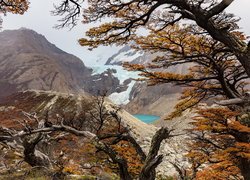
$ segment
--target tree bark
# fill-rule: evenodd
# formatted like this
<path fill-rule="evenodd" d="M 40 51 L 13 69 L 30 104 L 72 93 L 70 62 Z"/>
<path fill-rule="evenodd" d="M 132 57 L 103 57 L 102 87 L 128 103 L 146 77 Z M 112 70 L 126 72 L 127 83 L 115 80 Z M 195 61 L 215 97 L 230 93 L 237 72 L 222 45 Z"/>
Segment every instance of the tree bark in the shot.
<path fill-rule="evenodd" d="M 160 148 L 161 142 L 165 139 L 169 137 L 170 137 L 170 131 L 166 128 L 160 128 L 162 129 L 158 130 L 152 139 L 150 149 L 146 159 L 143 167 L 139 176 L 139 180 L 155 180 L 156 176 L 156 167 L 162 162 L 163 156 L 164 155 L 158 155 L 158 152 Z"/>
<path fill-rule="evenodd" d="M 42 133 L 39 133 L 34 135 L 28 136 L 26 136 L 23 140 L 24 154 L 24 158 L 25 162 L 26 162 L 32 166 L 32 167 L 37 166 L 49 167 L 51 165 L 50 162 L 49 158 L 44 154 L 39 151 L 36 150 L 36 148 L 37 144 L 41 141 L 43 137 Z"/>
<path fill-rule="evenodd" d="M 249 78 L 250 76 L 250 48 L 248 43 L 248 45 L 244 42 L 240 40 L 235 36 L 230 33 L 226 30 L 225 30 L 221 27 L 216 27 L 216 26 L 215 22 L 211 19 L 208 19 L 204 14 L 203 16 L 201 10 L 199 10 L 195 12 L 195 10 L 193 10 L 196 18 L 195 20 L 197 24 L 198 25 L 207 31 L 211 36 L 213 38 L 225 44 L 228 48 L 232 50 L 246 71 L 246 72 Z"/>
<path fill-rule="evenodd" d="M 238 167 L 240 168 L 242 176 L 243 176 L 245 180 L 249 180 L 250 178 L 250 160 L 245 158 L 240 158 L 239 161 L 239 165 Z"/>
<path fill-rule="evenodd" d="M 209 10 L 205 10 L 198 6 L 193 6 L 185 1 L 182 2 L 178 1 L 174 2 L 170 1 L 165 3 L 170 4 L 177 6 L 181 11 L 183 18 L 186 18 L 196 22 L 196 24 L 208 32 L 211 37 L 216 40 L 224 44 L 233 52 L 240 62 L 246 71 L 246 72 L 249 78 L 250 76 L 250 44 L 247 45 L 244 41 L 240 39 L 231 33 L 227 28 L 221 27 L 213 20 L 213 17 L 224 11 L 234 0 L 222 0 L 222 1 Z M 226 23 L 229 27 L 230 29 L 230 23 Z"/>
<path fill-rule="evenodd" d="M 248 46 L 246 50 L 242 53 L 240 53 L 236 54 L 237 57 L 246 71 L 246 72 L 249 78 L 250 76 L 250 46 L 249 48 L 250 44 L 248 44 Z"/>

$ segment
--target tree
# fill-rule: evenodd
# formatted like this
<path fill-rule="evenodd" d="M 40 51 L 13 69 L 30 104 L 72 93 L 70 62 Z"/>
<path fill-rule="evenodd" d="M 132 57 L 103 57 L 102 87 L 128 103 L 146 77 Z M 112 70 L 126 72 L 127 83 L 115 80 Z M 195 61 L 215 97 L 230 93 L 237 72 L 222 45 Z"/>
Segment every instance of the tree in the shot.
<path fill-rule="evenodd" d="M 87 119 L 79 121 L 64 119 L 66 116 L 61 117 L 57 115 L 58 120 L 51 120 L 47 112 L 45 116 L 41 121 L 35 114 L 24 113 L 27 119 L 18 122 L 23 126 L 18 129 L 0 128 L 0 142 L 11 148 L 15 152 L 18 148 L 23 150 L 23 160 L 33 167 L 45 167 L 49 169 L 55 169 L 59 165 L 57 158 L 43 152 L 40 147 L 41 143 L 47 142 L 51 146 L 56 144 L 51 143 L 51 139 L 66 138 L 65 132 L 73 135 L 77 137 L 89 138 L 92 143 L 97 150 L 97 154 L 103 152 L 108 158 L 110 165 L 116 164 L 119 175 L 121 179 L 128 180 L 138 176 L 141 180 L 148 179 L 155 179 L 156 175 L 156 168 L 162 161 L 164 155 L 157 155 L 162 141 L 173 136 L 172 131 L 166 128 L 162 128 L 158 130 L 152 139 L 151 147 L 147 155 L 144 152 L 134 137 L 131 133 L 129 128 L 124 124 L 121 118 L 118 114 L 120 110 L 119 108 L 108 108 L 103 96 L 101 97 L 97 97 L 92 107 L 88 112 L 89 116 L 84 115 Z M 59 174 L 62 174 L 63 168 L 64 170 L 63 163 L 60 163 Z M 85 126 L 81 126 L 79 122 L 83 122 Z M 64 152 L 59 153 L 63 156 L 65 149 Z M 83 149 L 82 151 L 87 151 L 87 149 Z M 77 122 L 77 126 L 73 125 Z M 73 116 L 75 118 L 81 118 Z M 86 126 L 86 120 L 88 122 Z M 62 151 L 65 148 L 61 148 Z M 62 132 L 62 134 L 57 133 Z M 73 171 L 69 169 L 68 171 Z"/>
<path fill-rule="evenodd" d="M 62 16 L 62 17 L 59 21 L 60 23 L 54 27 L 58 28 L 62 28 L 67 27 L 73 28 L 77 24 L 79 16 L 80 16 L 81 12 L 81 4 L 85 1 L 83 0 L 64 0 L 60 3 L 62 4 L 56 5 L 54 6 L 55 8 L 52 12 L 53 15 L 58 16 Z"/>
<path fill-rule="evenodd" d="M 147 65 L 125 63 L 124 66 L 129 70 L 133 70 L 140 71 L 141 78 L 139 80 L 147 81 L 151 85 L 156 85 L 160 83 L 173 83 L 173 84 L 186 87 L 183 92 L 180 102 L 176 105 L 176 110 L 167 118 L 171 119 L 176 116 L 180 116 L 183 111 L 192 107 L 196 107 L 201 102 L 213 102 L 229 99 L 244 99 L 247 91 L 246 84 L 247 76 L 244 69 L 238 61 L 236 56 L 223 44 L 217 41 L 205 34 L 200 34 L 198 29 L 191 25 L 174 25 L 159 32 L 152 28 L 150 34 L 144 38 L 142 37 L 134 38 L 140 49 L 153 52 L 161 52 L 162 56 L 156 57 L 153 62 Z M 218 107 L 214 108 L 199 108 L 197 111 L 198 115 L 193 124 L 195 126 L 193 130 L 195 142 L 191 146 L 192 151 L 189 156 L 195 170 L 195 178 L 199 178 L 202 173 L 196 171 L 203 165 L 207 166 L 206 172 L 202 177 L 212 171 L 214 176 L 209 178 L 228 178 L 232 176 L 238 177 L 240 172 L 247 180 L 249 177 L 249 157 L 250 127 L 248 103 L 242 105 L 240 100 L 237 106 L 223 103 L 229 107 L 227 108 Z M 171 67 L 180 65 L 185 63 L 190 67 L 187 74 L 177 74 L 167 70 Z M 238 38 L 244 40 L 245 38 L 240 32 L 234 32 Z M 240 117 L 244 114 L 244 120 Z"/>
<path fill-rule="evenodd" d="M 84 23 L 91 23 L 108 17 L 110 21 L 99 26 L 100 27 L 91 28 L 86 34 L 90 39 L 83 38 L 79 40 L 80 44 L 94 48 L 101 44 L 107 45 L 112 44 L 121 44 L 131 39 L 136 34 L 138 29 L 146 25 L 150 25 L 157 28 L 160 31 L 169 26 L 183 20 L 189 20 L 201 28 L 201 32 L 204 30 L 214 39 L 224 44 L 237 58 L 245 69 L 249 77 L 250 75 L 250 49 L 246 42 L 246 41 L 239 39 L 234 33 L 235 27 L 237 27 L 237 19 L 231 14 L 223 12 L 234 0 L 222 0 L 219 2 L 211 0 L 207 1 L 208 0 L 191 1 L 187 0 L 156 0 L 118 1 L 89 1 L 89 7 L 83 11 L 84 13 Z"/>
<path fill-rule="evenodd" d="M 151 30 L 148 40 L 157 44 L 151 44 L 156 50 L 161 51 L 163 46 L 169 52 L 173 54 L 172 58 L 173 60 L 170 65 L 176 64 L 180 64 L 179 55 L 181 55 L 183 63 L 187 59 L 192 62 L 195 58 L 197 64 L 188 75 L 179 75 L 171 73 L 153 72 L 147 72 L 147 68 L 139 65 L 132 68 L 142 71 L 146 77 L 156 83 L 173 82 L 180 85 L 186 85 L 193 88 L 185 90 L 183 97 L 185 100 L 178 105 L 180 112 L 198 103 L 205 98 L 217 97 L 229 99 L 236 98 L 242 99 L 241 104 L 237 103 L 237 107 L 229 107 L 233 110 L 239 108 L 241 113 L 246 112 L 241 108 L 248 105 L 248 97 L 243 93 L 247 90 L 243 88 L 244 84 L 243 80 L 250 76 L 250 49 L 243 34 L 237 31 L 238 27 L 237 25 L 238 19 L 231 14 L 223 12 L 234 0 L 210 1 L 201 0 L 199 1 L 173 0 L 161 1 L 120 1 L 116 2 L 104 1 L 91 1 L 89 8 L 84 10 L 84 23 L 91 23 L 108 17 L 113 19 L 108 22 L 103 24 L 96 28 L 92 28 L 86 33 L 89 38 L 83 38 L 79 40 L 81 45 L 94 48 L 100 45 L 121 44 L 130 40 L 138 39 L 136 36 L 139 28 L 145 28 Z M 208 40 L 210 44 L 207 48 L 211 50 L 216 49 L 209 57 L 204 57 L 209 53 L 203 45 L 197 57 L 197 47 L 194 52 L 191 48 L 186 46 L 183 53 L 183 46 L 180 41 L 173 32 L 170 36 L 178 39 L 173 46 L 169 37 L 168 40 L 159 38 L 164 31 L 174 27 L 179 21 L 183 25 L 183 19 L 187 19 L 194 23 L 190 29 L 189 34 L 190 40 L 185 36 L 185 40 L 193 42 L 192 45 L 196 47 L 195 42 L 197 37 L 199 46 Z M 239 162 L 244 163 L 238 166 L 241 170 L 243 176 L 248 179 L 249 175 L 245 168 L 249 167 L 249 161 L 243 158 Z M 249 144 L 249 138 L 243 139 L 243 142 Z M 242 126 L 248 127 L 249 123 L 244 124 L 239 121 Z M 155 42 L 155 35 L 158 35 L 158 42 Z M 169 66 L 169 62 L 163 60 L 167 64 L 165 67 Z M 240 141 L 236 135 L 234 133 L 234 138 Z M 198 37 L 199 34 L 205 36 Z M 155 60 L 160 62 L 161 60 Z"/>
<path fill-rule="evenodd" d="M 186 88 L 182 98 L 183 100 L 178 106 L 177 110 L 180 109 L 184 110 L 191 107 L 199 102 L 213 98 L 225 98 L 229 99 L 243 97 L 246 90 L 244 81 L 248 78 L 243 67 L 242 67 L 233 53 L 221 43 L 206 35 L 200 34 L 198 28 L 188 25 L 175 25 L 159 32 L 151 28 L 150 36 L 144 37 L 140 37 L 134 38 L 140 49 L 154 53 L 157 52 L 161 52 L 162 54 L 155 58 L 152 63 L 145 65 L 124 63 L 124 67 L 130 70 L 136 70 L 141 72 L 140 75 L 145 78 L 140 78 L 139 80 L 147 81 L 149 85 L 155 85 L 161 83 L 170 83 L 190 88 Z M 186 65 L 188 73 L 184 74 L 177 74 L 173 72 L 169 72 L 168 68 L 179 65 Z M 240 39 L 244 40 L 245 38 L 241 33 L 235 32 Z"/>
<path fill-rule="evenodd" d="M 250 128 L 241 121 L 242 115 L 241 113 L 233 111 L 226 107 L 215 107 L 211 108 L 199 108 L 197 112 L 199 114 L 195 119 L 193 132 L 195 140 L 191 145 L 191 150 L 188 156 L 192 161 L 192 166 L 197 166 L 201 167 L 204 166 L 201 170 L 197 171 L 196 178 L 199 179 L 242 179 L 241 174 L 245 179 L 249 179 L 249 159 L 250 151 L 249 140 Z"/>
<path fill-rule="evenodd" d="M 9 13 L 18 14 L 22 14 L 26 11 L 27 11 L 29 4 L 30 3 L 26 0 L 7 0 L 9 1 L 4 0 L 0 0 L 0 15 L 2 14 L 6 15 L 5 14 Z M 0 18 L 0 28 L 2 23 L 1 15 Z"/>
<path fill-rule="evenodd" d="M 244 35 L 238 32 L 237 19 L 231 14 L 224 11 L 234 0 L 221 0 L 220 2 L 212 0 L 200 0 L 196 1 L 186 0 L 150 0 L 120 1 L 90 0 L 88 8 L 84 9 L 84 23 L 91 23 L 96 22 L 102 19 L 106 19 L 106 22 L 96 28 L 91 28 L 86 34 L 89 38 L 87 39 L 83 38 L 79 40 L 80 44 L 91 48 L 95 48 L 99 45 L 122 44 L 130 40 L 138 40 L 136 36 L 139 28 L 144 28 L 151 30 L 151 37 L 158 38 L 162 32 L 164 36 L 163 41 L 159 38 L 156 44 L 150 44 L 157 47 L 159 45 L 172 54 L 172 61 L 170 58 L 170 63 L 161 57 L 155 62 L 164 63 L 161 65 L 150 65 L 151 67 L 166 67 L 182 63 L 191 62 L 196 64 L 187 75 L 181 75 L 163 72 L 150 72 L 143 66 L 133 66 L 133 69 L 142 71 L 145 77 L 155 83 L 173 82 L 178 85 L 182 85 L 190 87 L 183 94 L 184 101 L 180 102 L 174 115 L 179 114 L 184 110 L 195 105 L 205 99 L 218 98 L 226 100 L 219 103 L 228 106 L 229 110 L 219 109 L 210 113 L 208 118 L 202 111 L 198 111 L 203 119 L 200 123 L 195 124 L 199 131 L 198 136 L 204 132 L 210 134 L 217 133 L 224 142 L 219 145 L 223 145 L 229 138 L 221 136 L 224 133 L 233 138 L 229 146 L 223 146 L 223 151 L 216 151 L 222 148 L 213 142 L 216 138 L 209 142 L 214 148 L 209 147 L 209 152 L 224 152 L 230 148 L 236 148 L 241 155 L 230 152 L 239 162 L 235 164 L 236 161 L 230 161 L 240 169 L 245 179 L 249 179 L 249 162 L 248 158 L 249 138 L 249 98 L 246 93 L 243 80 L 250 76 L 250 47 Z M 79 8 L 82 1 L 74 0 L 64 0 L 62 4 L 57 7 L 55 11 L 60 15 L 64 15 L 63 26 L 74 23 L 80 12 Z M 167 39 L 165 32 L 172 26 L 176 29 L 179 34 L 184 39 L 184 45 L 191 41 L 193 48 L 179 44 L 183 40 L 176 37 L 177 41 L 172 42 L 171 34 Z M 185 37 L 178 28 L 178 22 L 184 24 L 184 19 L 194 23 L 187 29 L 182 29 L 189 33 Z M 235 103 L 229 102 L 225 99 L 233 99 Z M 233 116 L 227 116 L 231 111 L 233 112 Z M 239 151 L 239 142 L 243 151 Z M 220 121 L 219 128 L 216 119 Z M 235 125 L 232 129 L 231 121 Z M 224 112 L 226 117 L 221 118 Z M 203 136 L 203 141 L 208 142 Z M 167 45 L 161 43 L 165 41 Z M 206 157 L 206 162 L 210 159 Z M 216 126 L 210 126 L 214 123 Z M 235 113 L 239 110 L 239 114 Z"/>
<path fill-rule="evenodd" d="M 27 0 L 11 0 L 5 1 L 7 0 L 1 0 L 0 3 L 0 13 L 6 14 L 7 13 L 22 14 L 26 11 L 27 11 L 29 3 Z"/>
<path fill-rule="evenodd" d="M 177 85 L 187 86 L 188 87 L 183 94 L 183 100 L 177 106 L 176 110 L 171 117 L 178 115 L 185 109 L 192 107 L 205 100 L 232 99 L 248 99 L 245 95 L 246 90 L 244 81 L 250 74 L 250 50 L 246 42 L 246 38 L 242 33 L 238 32 L 237 19 L 231 14 L 223 12 L 234 0 L 223 0 L 219 2 L 210 0 L 189 1 L 185 0 L 149 1 L 139 0 L 137 1 L 90 1 L 88 9 L 84 9 L 84 23 L 91 23 L 106 18 L 113 18 L 108 22 L 103 24 L 96 28 L 90 29 L 87 33 L 88 39 L 83 38 L 79 40 L 80 44 L 92 48 L 99 46 L 97 45 L 122 44 L 130 40 L 135 40 L 145 50 L 150 50 L 156 52 L 167 52 L 167 56 L 162 56 L 155 60 L 156 64 L 151 64 L 146 67 L 140 65 L 126 66 L 135 70 L 139 70 L 152 84 L 165 83 L 171 82 Z M 157 68 L 168 67 L 186 63 L 194 63 L 194 65 L 188 74 L 184 75 L 165 72 L 157 72 Z M 150 31 L 150 35 L 145 38 L 141 37 L 137 38 L 137 30 L 142 27 Z M 239 142 L 249 143 L 249 139 L 242 139 L 243 135 L 235 134 L 228 132 Z M 240 106 L 233 107 L 229 107 L 231 111 L 240 110 L 241 114 L 249 111 L 241 108 L 247 104 L 240 104 Z M 242 170 L 242 174 L 247 178 L 247 173 L 243 166 L 238 164 L 238 167 Z M 183 24 L 185 18 L 194 23 L 191 26 Z M 237 121 L 244 127 L 248 127 L 250 123 L 244 123 Z M 209 133 L 213 133 L 217 129 L 211 130 L 210 128 Z M 231 143 L 229 147 L 233 147 L 236 143 Z M 154 71 L 148 71 L 149 68 L 154 68 Z M 238 162 L 245 162 L 244 158 Z M 249 163 L 244 165 L 245 167 L 249 167 Z M 204 126 L 202 123 L 196 126 Z M 180 21 L 182 25 L 177 25 Z"/>

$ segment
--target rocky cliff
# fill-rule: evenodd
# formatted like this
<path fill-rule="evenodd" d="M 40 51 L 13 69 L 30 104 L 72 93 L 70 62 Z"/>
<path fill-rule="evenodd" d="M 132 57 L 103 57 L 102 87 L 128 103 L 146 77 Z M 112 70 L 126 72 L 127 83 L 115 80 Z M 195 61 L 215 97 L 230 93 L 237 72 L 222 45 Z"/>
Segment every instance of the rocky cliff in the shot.
<path fill-rule="evenodd" d="M 121 80 L 115 76 L 117 74 L 117 70 L 113 69 L 108 69 L 103 72 L 99 74 L 92 74 L 92 75 L 88 81 L 86 81 L 86 86 L 85 91 L 90 93 L 93 95 L 100 95 L 104 94 L 109 95 L 113 93 L 119 93 L 127 90 L 128 86 L 128 85 L 131 81 L 132 80 L 128 79 L 123 82 L 121 82 Z"/>
<path fill-rule="evenodd" d="M 169 84 L 163 84 L 155 86 L 149 86 L 148 87 L 146 83 L 136 83 L 132 90 L 130 94 L 131 99 L 129 103 L 124 106 L 125 109 L 132 114 L 151 114 L 159 116 L 163 116 L 168 113 L 172 111 L 180 95 L 180 89 Z"/>

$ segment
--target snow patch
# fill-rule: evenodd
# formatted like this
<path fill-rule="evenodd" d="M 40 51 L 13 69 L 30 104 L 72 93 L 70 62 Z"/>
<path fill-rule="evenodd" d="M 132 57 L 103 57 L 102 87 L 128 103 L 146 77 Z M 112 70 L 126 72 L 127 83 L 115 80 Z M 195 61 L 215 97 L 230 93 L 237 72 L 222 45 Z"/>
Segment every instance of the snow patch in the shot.
<path fill-rule="evenodd" d="M 122 62 L 130 62 L 134 60 L 143 55 L 143 52 L 141 51 L 137 51 L 133 49 L 129 49 L 131 50 L 123 52 L 120 53 L 112 59 L 110 63 L 113 64 L 113 63 Z"/>
<path fill-rule="evenodd" d="M 135 81 L 131 81 L 131 82 L 128 86 L 127 90 L 119 93 L 116 92 L 111 94 L 108 98 L 114 103 L 119 105 L 124 104 L 130 103 L 129 102 L 129 96 L 132 89 L 135 83 Z"/>
<path fill-rule="evenodd" d="M 103 79 L 99 78 L 94 80 L 92 81 L 99 81 Z"/>
<path fill-rule="evenodd" d="M 107 70 L 108 69 L 114 69 L 118 72 L 117 73 L 113 73 L 113 76 L 117 77 L 119 80 L 122 85 L 126 80 L 131 78 L 134 79 L 138 78 L 139 77 L 137 72 L 128 71 L 123 68 L 123 67 L 116 65 L 103 65 L 99 66 L 91 67 L 93 70 L 93 74 L 91 75 L 100 74 Z M 109 97 L 110 100 L 114 103 L 120 105 L 129 103 L 129 96 L 132 89 L 135 83 L 136 82 L 132 80 L 128 85 L 128 86 L 127 90 L 119 93 L 116 92 L 111 94 Z"/>

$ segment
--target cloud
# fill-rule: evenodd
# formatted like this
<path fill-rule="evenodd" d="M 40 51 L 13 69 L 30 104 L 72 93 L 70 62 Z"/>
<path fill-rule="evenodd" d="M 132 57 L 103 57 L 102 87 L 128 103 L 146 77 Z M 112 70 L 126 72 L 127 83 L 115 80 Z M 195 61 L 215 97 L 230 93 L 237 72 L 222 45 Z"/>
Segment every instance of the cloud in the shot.
<path fill-rule="evenodd" d="M 89 51 L 86 47 L 82 47 L 78 44 L 77 40 L 84 36 L 84 32 L 91 26 L 84 25 L 79 21 L 77 26 L 71 30 L 67 29 L 68 28 L 62 29 L 57 29 L 53 28 L 58 22 L 59 17 L 52 16 L 51 12 L 53 9 L 53 3 L 60 3 L 60 0 L 44 0 L 40 1 L 36 0 L 30 0 L 30 7 L 28 11 L 23 15 L 17 15 L 9 14 L 3 18 L 3 29 L 18 29 L 22 27 L 32 29 L 41 34 L 45 36 L 47 39 L 58 47 L 67 52 L 75 55 L 82 59 L 85 64 L 92 66 L 94 62 L 98 59 L 97 55 L 98 56 L 106 59 L 115 53 L 118 48 L 114 47 L 111 48 L 107 47 L 101 47 L 93 51 Z"/>
<path fill-rule="evenodd" d="M 85 64 L 92 66 L 95 61 L 101 58 L 103 59 L 102 62 L 115 53 L 118 49 L 118 47 L 101 47 L 97 49 L 92 51 L 88 51 L 86 47 L 82 47 L 78 44 L 77 40 L 82 37 L 84 37 L 84 32 L 91 26 L 80 23 L 70 31 L 67 29 L 62 29 L 58 30 L 53 28 L 59 18 L 60 17 L 51 16 L 51 12 L 53 9 L 53 3 L 60 3 L 62 0 L 30 0 L 30 7 L 27 13 L 23 15 L 15 15 L 9 14 L 3 18 L 3 29 L 17 29 L 23 27 L 29 28 L 34 30 L 41 34 L 45 35 L 46 38 L 60 48 L 65 51 L 75 55 L 81 58 Z M 250 33 L 249 13 L 250 1 L 244 0 L 236 0 L 227 10 L 227 12 L 233 13 L 240 17 L 241 17 L 240 26 L 242 27 L 242 31 L 249 35 Z"/>

